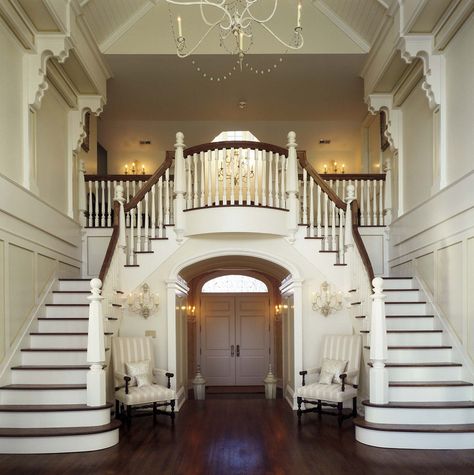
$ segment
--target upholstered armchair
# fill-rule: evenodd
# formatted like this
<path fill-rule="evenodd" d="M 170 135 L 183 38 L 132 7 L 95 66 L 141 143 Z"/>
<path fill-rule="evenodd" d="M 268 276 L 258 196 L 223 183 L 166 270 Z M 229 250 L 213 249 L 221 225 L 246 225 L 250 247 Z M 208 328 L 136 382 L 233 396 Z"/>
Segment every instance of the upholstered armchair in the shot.
<path fill-rule="evenodd" d="M 173 421 L 175 416 L 174 410 L 176 395 L 171 386 L 171 378 L 175 375 L 164 370 L 154 368 L 154 357 L 152 341 L 150 337 L 113 337 L 112 342 L 112 355 L 114 371 L 116 410 L 116 416 L 126 417 L 129 426 L 131 421 L 133 407 L 139 408 L 143 415 L 142 409 L 152 407 L 152 413 L 156 421 L 156 414 L 164 414 L 170 416 Z M 169 407 L 169 411 L 164 410 Z"/>
<path fill-rule="evenodd" d="M 342 426 L 343 419 L 357 416 L 357 392 L 361 354 L 361 338 L 357 335 L 326 335 L 322 340 L 321 367 L 300 371 L 302 378 L 302 386 L 296 390 L 298 408 L 297 412 L 299 422 L 303 413 L 314 412 L 325 414 L 337 415 L 339 426 Z M 352 399 L 352 414 L 344 415 L 343 408 L 344 402 Z M 334 407 L 337 411 L 324 411 L 323 407 Z M 301 409 L 304 402 L 306 409 Z"/>

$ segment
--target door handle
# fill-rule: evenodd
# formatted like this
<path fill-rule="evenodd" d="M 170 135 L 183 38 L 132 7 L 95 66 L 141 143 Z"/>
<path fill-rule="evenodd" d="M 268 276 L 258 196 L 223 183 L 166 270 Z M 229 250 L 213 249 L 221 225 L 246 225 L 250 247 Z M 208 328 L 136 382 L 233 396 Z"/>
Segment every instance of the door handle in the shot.
<path fill-rule="evenodd" d="M 237 354 L 236 352 L 237 357 L 240 357 L 240 345 L 237 345 Z"/>
<path fill-rule="evenodd" d="M 231 345 L 231 357 L 234 357 L 234 345 Z"/>

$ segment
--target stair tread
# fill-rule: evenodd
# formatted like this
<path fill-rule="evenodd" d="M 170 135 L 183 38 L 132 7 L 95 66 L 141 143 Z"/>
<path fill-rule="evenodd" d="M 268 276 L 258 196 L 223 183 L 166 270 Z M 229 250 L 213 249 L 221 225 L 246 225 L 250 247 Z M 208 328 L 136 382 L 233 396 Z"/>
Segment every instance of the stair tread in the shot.
<path fill-rule="evenodd" d="M 387 330 L 387 333 L 399 334 L 400 333 L 441 333 L 444 331 L 442 330 Z M 361 330 L 361 333 L 370 333 L 370 331 L 368 330 Z"/>
<path fill-rule="evenodd" d="M 400 288 L 397 288 L 393 289 L 383 289 L 383 292 L 411 292 L 418 291 L 421 290 L 417 288 L 415 289 L 408 289 Z"/>
<path fill-rule="evenodd" d="M 89 304 L 87 303 L 80 303 L 82 304 L 74 303 L 68 303 L 64 304 L 56 303 L 48 303 L 44 305 L 47 307 L 89 307 Z"/>
<path fill-rule="evenodd" d="M 8 385 L 0 386 L 0 389 L 7 390 L 67 390 L 86 389 L 87 386 L 84 384 L 10 384 Z"/>
<path fill-rule="evenodd" d="M 73 282 L 75 281 L 80 282 L 89 281 L 92 279 L 82 278 L 61 278 L 60 277 L 59 282 L 65 281 L 68 282 Z"/>
<path fill-rule="evenodd" d="M 408 304 L 406 305 L 413 304 L 425 304 L 428 302 L 424 301 L 392 301 L 388 302 L 385 302 L 386 305 L 397 304 Z"/>
<path fill-rule="evenodd" d="M 386 318 L 434 318 L 434 315 L 428 314 L 430 315 L 386 315 Z"/>
<path fill-rule="evenodd" d="M 400 280 L 409 279 L 413 279 L 413 277 L 382 277 L 382 279 L 387 280 Z"/>
<path fill-rule="evenodd" d="M 452 346 L 447 345 L 431 346 L 426 346 L 420 345 L 422 346 L 417 346 L 413 345 L 415 346 L 389 346 L 386 348 L 390 350 L 397 349 L 397 350 L 404 349 L 411 349 L 409 350 L 418 349 L 424 349 L 428 350 L 435 349 L 452 349 Z M 370 346 L 364 346 L 365 349 L 370 349 Z"/>
<path fill-rule="evenodd" d="M 417 401 L 397 402 L 389 402 L 386 404 L 374 404 L 367 400 L 361 401 L 364 406 L 374 407 L 389 408 L 397 408 L 440 409 L 445 409 L 470 408 L 474 408 L 474 401 L 445 401 L 441 402 L 437 401 L 421 402 Z"/>
<path fill-rule="evenodd" d="M 41 336 L 86 336 L 89 334 L 86 332 L 31 332 L 29 333 L 30 335 Z M 114 333 L 110 332 L 104 332 L 104 335 L 111 335 Z"/>
<path fill-rule="evenodd" d="M 10 369 L 15 370 L 87 370 L 91 367 L 88 365 L 20 365 L 18 366 L 14 366 Z"/>
<path fill-rule="evenodd" d="M 473 386 L 473 383 L 465 381 L 390 381 L 389 384 L 390 387 L 452 387 L 469 386 Z"/>
<path fill-rule="evenodd" d="M 69 348 L 23 348 L 19 351 L 26 352 L 58 352 L 62 351 L 69 352 L 86 352 L 88 348 L 71 348 L 67 347 Z M 109 350 L 109 348 L 105 348 L 105 352 Z"/>
<path fill-rule="evenodd" d="M 110 408 L 113 406 L 111 402 L 101 406 L 88 406 L 85 404 L 56 404 L 30 405 L 26 404 L 22 405 L 0 405 L 0 412 L 48 412 L 71 411 L 77 411 L 98 410 Z"/>
<path fill-rule="evenodd" d="M 430 363 L 385 363 L 386 368 L 387 367 L 461 367 L 462 365 L 461 363 L 445 362 L 432 362 Z M 367 364 L 372 367 L 372 365 L 371 361 Z"/>
<path fill-rule="evenodd" d="M 0 428 L 0 437 L 41 437 L 64 436 L 84 435 L 101 433 L 111 431 L 117 429 L 121 426 L 121 422 L 115 419 L 108 424 L 98 426 L 78 427 L 43 428 Z"/>
<path fill-rule="evenodd" d="M 442 425 L 432 424 L 428 425 L 418 424 L 384 424 L 368 422 L 359 417 L 354 420 L 354 424 L 359 427 L 368 429 L 384 431 L 405 432 L 428 432 L 453 433 L 474 432 L 474 424 L 458 424 Z"/>
<path fill-rule="evenodd" d="M 65 290 L 67 291 L 61 290 L 55 290 L 51 292 L 54 294 L 88 294 L 91 292 L 82 290 L 81 291 L 73 290 Z"/>

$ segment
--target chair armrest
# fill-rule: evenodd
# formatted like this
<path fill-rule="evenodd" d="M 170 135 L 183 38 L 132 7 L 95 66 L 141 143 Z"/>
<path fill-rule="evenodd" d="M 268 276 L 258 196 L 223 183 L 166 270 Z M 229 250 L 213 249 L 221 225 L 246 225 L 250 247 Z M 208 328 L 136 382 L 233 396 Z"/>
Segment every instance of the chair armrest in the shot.
<path fill-rule="evenodd" d="M 341 391 L 344 392 L 345 390 L 345 381 L 347 377 L 347 373 L 343 373 L 339 375 L 339 377 L 341 380 Z"/>
<path fill-rule="evenodd" d="M 313 368 L 306 370 L 300 371 L 299 373 L 302 377 L 302 386 L 305 386 L 306 382 L 306 375 L 311 374 L 315 374 L 320 373 L 321 369 L 320 367 L 316 367 L 318 368 Z"/>
<path fill-rule="evenodd" d="M 169 372 L 166 370 L 161 369 L 157 368 L 153 368 L 153 375 L 156 376 L 163 376 L 167 378 L 167 387 L 170 388 L 171 386 L 171 378 L 174 377 L 174 373 Z"/>
<path fill-rule="evenodd" d="M 129 376 L 124 376 L 125 384 L 125 393 L 128 394 L 129 392 L 129 384 L 132 378 Z"/>

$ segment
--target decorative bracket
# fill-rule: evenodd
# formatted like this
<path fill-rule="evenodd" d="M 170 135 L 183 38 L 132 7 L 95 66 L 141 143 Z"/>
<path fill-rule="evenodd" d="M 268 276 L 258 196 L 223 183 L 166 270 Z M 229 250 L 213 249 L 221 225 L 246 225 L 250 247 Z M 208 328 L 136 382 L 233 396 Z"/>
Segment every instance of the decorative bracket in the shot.
<path fill-rule="evenodd" d="M 98 116 L 103 112 L 104 100 L 101 95 L 79 95 L 77 98 L 77 109 L 69 111 L 70 130 L 71 138 L 72 150 L 77 151 L 87 135 L 87 131 L 85 129 L 85 116 L 87 112 L 91 112 Z"/>
<path fill-rule="evenodd" d="M 402 112 L 401 110 L 393 106 L 393 94 L 378 93 L 370 94 L 367 99 L 368 107 L 369 112 L 374 115 L 380 111 L 385 111 L 387 118 L 387 122 L 384 134 L 387 138 L 392 152 L 396 152 L 400 149 L 401 143 L 402 123 L 401 125 Z"/>
<path fill-rule="evenodd" d="M 49 59 L 53 57 L 57 58 L 60 63 L 63 63 L 68 57 L 72 44 L 69 38 L 65 34 L 50 33 L 48 34 L 38 34 L 36 37 L 36 52 L 32 54 L 28 54 L 26 58 L 27 64 L 26 70 L 28 75 L 27 79 L 28 89 L 28 100 L 30 105 L 37 110 L 40 108 L 41 101 L 48 87 L 46 79 L 47 69 L 47 63 Z"/>
<path fill-rule="evenodd" d="M 442 100 L 442 92 L 444 72 L 444 55 L 435 52 L 434 47 L 434 35 L 407 34 L 401 37 L 399 41 L 398 48 L 401 52 L 401 57 L 406 63 L 410 63 L 416 58 L 420 58 L 423 63 L 423 80 L 422 87 L 428 99 L 430 108 L 433 110 L 441 104 Z"/>

